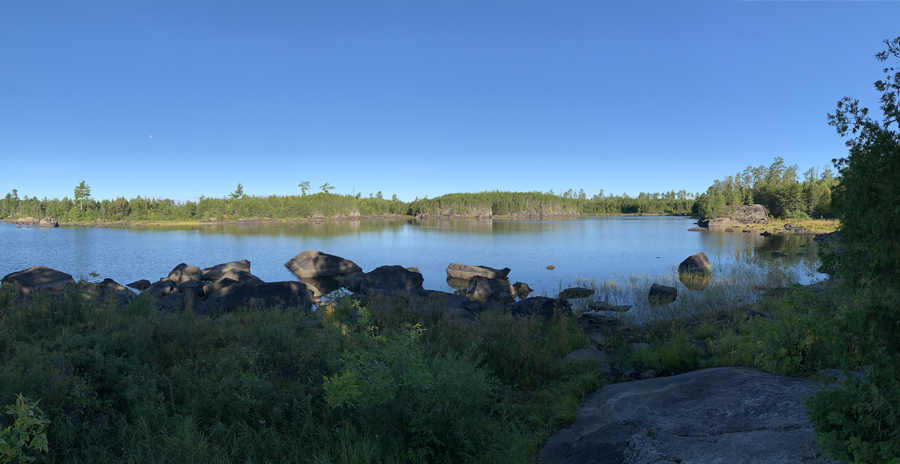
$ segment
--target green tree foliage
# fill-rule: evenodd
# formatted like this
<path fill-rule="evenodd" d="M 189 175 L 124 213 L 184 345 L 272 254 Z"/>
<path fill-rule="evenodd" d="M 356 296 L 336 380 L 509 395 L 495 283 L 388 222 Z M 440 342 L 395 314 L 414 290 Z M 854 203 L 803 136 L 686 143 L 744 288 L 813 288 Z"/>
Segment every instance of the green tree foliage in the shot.
<path fill-rule="evenodd" d="M 229 194 L 230 198 L 235 199 L 242 198 L 244 195 L 243 188 L 241 184 L 242 183 L 239 183 L 235 191 Z"/>
<path fill-rule="evenodd" d="M 300 187 L 302 192 L 302 196 L 305 196 L 310 189 L 310 181 L 302 181 L 298 186 Z"/>
<path fill-rule="evenodd" d="M 323 193 L 328 194 L 329 194 L 331 189 L 332 191 L 335 187 L 331 185 L 332 184 L 326 182 L 326 183 L 319 187 L 322 191 Z"/>
<path fill-rule="evenodd" d="M 835 160 L 841 179 L 832 192 L 832 210 L 841 221 L 842 243 L 824 247 L 823 262 L 832 269 L 839 282 L 852 296 L 851 302 L 829 323 L 834 351 L 846 370 L 855 370 L 865 365 L 865 382 L 850 381 L 841 389 L 824 390 L 810 401 L 811 418 L 827 454 L 844 462 L 900 462 L 900 339 L 897 335 L 900 330 L 900 110 L 897 105 L 900 94 L 900 68 L 890 66 L 884 69 L 885 77 L 874 84 L 881 95 L 882 120 L 870 118 L 868 109 L 860 106 L 858 100 L 845 98 L 838 102 L 836 113 L 828 115 L 829 122 L 842 137 L 853 136 L 845 142 L 849 149 L 847 157 Z M 880 62 L 890 61 L 893 66 L 900 60 L 900 37 L 886 42 L 888 49 L 875 56 Z"/>
<path fill-rule="evenodd" d="M 6 405 L 6 414 L 16 416 L 14 424 L 0 432 L 0 463 L 5 464 L 9 463 L 30 462 L 37 461 L 39 453 L 49 452 L 46 430 L 51 421 L 46 418 L 36 402 L 30 402 L 21 395 L 17 395 L 15 406 Z"/>
<path fill-rule="evenodd" d="M 75 201 L 79 202 L 80 211 L 84 211 L 84 201 L 90 199 L 91 193 L 90 186 L 86 185 L 85 181 L 81 181 L 75 188 L 74 193 Z"/>
<path fill-rule="evenodd" d="M 831 217 L 830 200 L 830 190 L 837 182 L 828 168 L 819 175 L 814 167 L 806 172 L 802 184 L 798 179 L 798 166 L 785 166 L 782 157 L 776 157 L 771 166 L 748 167 L 741 173 L 726 177 L 724 181 L 716 180 L 698 199 L 698 214 L 707 218 L 730 217 L 738 206 L 753 204 L 763 204 L 772 216 L 779 218 L 813 218 Z"/>

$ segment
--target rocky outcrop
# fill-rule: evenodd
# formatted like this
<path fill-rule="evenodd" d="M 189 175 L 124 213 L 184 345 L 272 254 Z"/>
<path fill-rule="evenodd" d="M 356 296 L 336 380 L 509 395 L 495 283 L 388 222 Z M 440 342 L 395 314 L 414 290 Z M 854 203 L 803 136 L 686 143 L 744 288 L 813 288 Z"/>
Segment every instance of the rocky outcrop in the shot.
<path fill-rule="evenodd" d="M 545 297 L 531 297 L 519 301 L 514 304 L 510 310 L 512 314 L 523 316 L 538 315 L 548 319 L 552 318 L 554 311 L 558 310 L 567 311 L 571 311 L 571 305 L 568 301 L 561 299 L 557 299 Z"/>
<path fill-rule="evenodd" d="M 39 225 L 40 228 L 58 228 L 59 226 L 58 222 L 56 219 L 52 218 L 45 218 L 40 220 Z"/>
<path fill-rule="evenodd" d="M 733 219 L 743 224 L 767 224 L 769 221 L 765 206 L 758 204 L 752 205 L 742 205 L 738 207 L 732 216 Z"/>
<path fill-rule="evenodd" d="M 208 268 L 203 269 L 201 273 L 201 280 L 208 281 L 217 281 L 223 279 L 226 272 L 232 269 L 236 269 L 250 272 L 250 261 L 246 260 L 241 260 L 221 264 Z"/>
<path fill-rule="evenodd" d="M 448 267 L 446 271 L 449 277 L 456 279 L 463 279 L 467 280 L 477 276 L 495 279 L 506 279 L 510 271 L 510 268 L 498 269 L 485 266 L 478 266 L 455 263 L 451 263 Z"/>
<path fill-rule="evenodd" d="M 672 303 L 677 300 L 677 289 L 673 287 L 665 286 L 653 283 L 648 293 L 648 300 L 651 305 L 660 305 Z"/>
<path fill-rule="evenodd" d="M 264 283 L 263 281 L 249 272 L 241 269 L 230 269 L 222 274 L 219 280 L 230 279 L 244 284 L 255 285 L 260 285 Z"/>
<path fill-rule="evenodd" d="M 162 279 L 159 281 L 155 282 L 148 287 L 143 293 L 151 295 L 157 299 L 161 298 L 173 292 L 177 291 L 176 284 L 168 279 Z"/>
<path fill-rule="evenodd" d="M 257 285 L 231 285 L 219 289 L 208 296 L 204 304 L 208 310 L 216 309 L 227 312 L 234 311 L 240 307 L 259 308 L 263 307 L 265 303 L 265 298 Z"/>
<path fill-rule="evenodd" d="M 466 294 L 471 299 L 483 303 L 487 301 L 510 302 L 514 300 L 514 290 L 510 283 L 504 279 L 494 279 L 480 276 L 476 276 L 469 279 Z"/>
<path fill-rule="evenodd" d="M 314 278 L 345 275 L 350 273 L 362 271 L 362 269 L 352 261 L 336 256 L 316 251 L 304 251 L 285 263 L 285 266 L 295 275 L 300 278 Z"/>
<path fill-rule="evenodd" d="M 31 294 L 39 291 L 46 290 L 52 292 L 61 292 L 66 286 L 76 284 L 71 275 L 42 266 L 35 266 L 25 270 L 12 273 L 5 276 L 0 280 L 4 285 L 8 285 L 12 284 L 17 286 L 23 294 Z"/>
<path fill-rule="evenodd" d="M 577 422 L 552 436 L 541 452 L 542 464 L 610 463 L 615 464 L 728 463 L 831 463 L 823 457 L 801 401 L 821 389 L 821 384 L 806 379 L 776 376 L 747 368 L 712 368 L 669 377 L 609 385 L 592 394 L 579 406 Z"/>
<path fill-rule="evenodd" d="M 167 279 L 168 279 L 176 283 L 176 284 L 189 281 L 198 281 L 202 280 L 202 272 L 200 268 L 195 266 L 191 266 L 184 263 L 178 265 L 168 274 Z"/>
<path fill-rule="evenodd" d="M 389 266 L 381 266 L 365 274 L 360 285 L 360 292 L 366 294 L 394 295 L 398 292 L 402 292 L 409 293 L 415 290 L 422 290 L 424 279 L 421 273 L 407 270 L 403 266 L 395 265 Z"/>

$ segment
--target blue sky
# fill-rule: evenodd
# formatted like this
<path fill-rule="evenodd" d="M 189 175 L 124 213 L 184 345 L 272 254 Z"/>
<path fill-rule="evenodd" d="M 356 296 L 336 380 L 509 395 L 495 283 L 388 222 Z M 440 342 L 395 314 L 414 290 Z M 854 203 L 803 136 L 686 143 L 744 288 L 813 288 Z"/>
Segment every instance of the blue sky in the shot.
<path fill-rule="evenodd" d="M 840 98 L 851 95 L 876 110 L 878 97 L 871 83 L 883 76 L 873 55 L 884 48 L 880 41 L 900 35 L 900 2 L 682 1 L 416 1 L 412 2 L 272 1 L 39 2 L 2 0 L 0 12 L 0 195 L 17 188 L 21 196 L 71 197 L 76 183 L 86 180 L 95 198 L 161 196 L 179 199 L 227 195 L 241 182 L 250 195 L 297 194 L 299 181 L 336 185 L 335 193 L 398 194 L 403 200 L 463 191 L 584 189 L 589 196 L 601 190 L 617 194 L 676 190 L 704 191 L 714 179 L 781 157 L 804 170 L 845 154 L 845 146 L 825 119 Z"/>

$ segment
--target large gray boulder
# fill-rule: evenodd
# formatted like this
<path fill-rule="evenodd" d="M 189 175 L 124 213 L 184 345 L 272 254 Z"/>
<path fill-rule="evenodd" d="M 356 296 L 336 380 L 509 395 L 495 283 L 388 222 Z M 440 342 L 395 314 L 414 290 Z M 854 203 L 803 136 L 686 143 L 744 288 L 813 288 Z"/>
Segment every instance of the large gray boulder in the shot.
<path fill-rule="evenodd" d="M 446 271 L 449 277 L 468 280 L 476 276 L 485 277 L 493 279 L 506 279 L 510 271 L 510 268 L 498 269 L 485 266 L 478 266 L 455 263 L 451 263 L 448 267 Z"/>
<path fill-rule="evenodd" d="M 589 396 L 579 407 L 577 420 L 572 426 L 553 435 L 540 453 L 543 464 L 607 463 L 611 464 L 732 463 L 788 464 L 799 463 L 823 464 L 832 462 L 823 458 L 801 401 L 819 391 L 821 384 L 807 379 L 775 376 L 748 368 L 713 368 L 675 376 L 609 385 Z"/>
<path fill-rule="evenodd" d="M 690 256 L 680 263 L 678 270 L 679 273 L 689 272 L 698 273 L 712 273 L 712 267 L 707 257 L 703 251 Z"/>
<path fill-rule="evenodd" d="M 303 282 L 287 281 L 277 282 L 266 283 L 257 286 L 263 297 L 265 306 L 270 307 L 287 308 L 298 307 L 304 310 L 310 310 L 313 303 L 318 300 L 310 289 Z"/>
<path fill-rule="evenodd" d="M 151 286 L 151 282 L 146 279 L 142 279 L 128 284 L 125 286 L 141 291 L 145 290 Z"/>
<path fill-rule="evenodd" d="M 104 302 L 111 299 L 114 299 L 116 306 L 122 306 L 126 304 L 136 297 L 135 293 L 111 279 L 107 278 L 98 283 L 85 283 L 81 288 L 81 292 L 84 299 L 90 301 Z"/>
<path fill-rule="evenodd" d="M 169 294 L 177 291 L 176 284 L 168 279 L 163 279 L 153 283 L 145 290 L 143 292 L 151 295 L 155 298 L 158 299 L 165 296 Z"/>
<path fill-rule="evenodd" d="M 393 295 L 399 292 L 409 293 L 423 288 L 424 279 L 421 273 L 408 270 L 402 266 L 398 265 L 391 265 L 389 266 L 381 266 L 365 274 L 360 285 L 360 293 L 368 294 Z"/>
<path fill-rule="evenodd" d="M 257 308 L 265 306 L 265 298 L 263 294 L 256 285 L 230 285 L 219 289 L 208 295 L 205 305 L 208 310 L 217 309 L 228 312 L 233 311 L 240 307 L 248 307 Z"/>
<path fill-rule="evenodd" d="M 42 266 L 35 266 L 25 270 L 12 273 L 5 276 L 0 280 L 4 285 L 12 284 L 17 285 L 23 294 L 31 294 L 42 290 L 46 290 L 52 292 L 60 292 L 68 285 L 74 285 L 75 282 L 71 275 Z"/>
<path fill-rule="evenodd" d="M 237 269 L 249 272 L 251 263 L 247 260 L 242 260 L 238 261 L 234 261 L 217 265 L 212 267 L 203 269 L 201 273 L 201 280 L 210 281 L 216 281 L 221 280 L 226 272 L 232 269 Z"/>
<path fill-rule="evenodd" d="M 743 205 L 738 207 L 732 217 L 737 221 L 744 224 L 767 224 L 769 220 L 765 207 L 759 204 L 752 205 Z"/>
<path fill-rule="evenodd" d="M 511 307 L 510 312 L 516 315 L 525 316 L 534 315 L 538 315 L 550 320 L 556 310 L 571 311 L 571 304 L 565 300 L 538 296 L 524 299 L 517 302 Z"/>
<path fill-rule="evenodd" d="M 168 274 L 167 278 L 177 284 L 179 283 L 191 281 L 198 281 L 202 280 L 202 272 L 200 268 L 195 266 L 191 266 L 185 263 L 180 263 Z"/>
<path fill-rule="evenodd" d="M 514 299 L 514 290 L 510 283 L 504 279 L 494 279 L 480 276 L 476 276 L 469 279 L 467 287 L 467 296 L 471 299 L 483 303 L 487 301 L 510 302 Z"/>
<path fill-rule="evenodd" d="M 231 279 L 244 284 L 253 285 L 260 285 L 265 282 L 253 275 L 249 272 L 241 269 L 230 269 L 223 273 L 221 279 L 217 280 L 227 279 Z"/>
<path fill-rule="evenodd" d="M 711 280 L 712 271 L 712 267 L 705 253 L 701 252 L 690 256 L 680 263 L 678 270 L 678 276 L 680 281 L 689 289 L 698 291 L 705 289 Z"/>
<path fill-rule="evenodd" d="M 285 263 L 286 267 L 299 278 L 311 278 L 344 275 L 363 270 L 352 261 L 336 256 L 321 252 L 315 251 L 304 251 Z"/>

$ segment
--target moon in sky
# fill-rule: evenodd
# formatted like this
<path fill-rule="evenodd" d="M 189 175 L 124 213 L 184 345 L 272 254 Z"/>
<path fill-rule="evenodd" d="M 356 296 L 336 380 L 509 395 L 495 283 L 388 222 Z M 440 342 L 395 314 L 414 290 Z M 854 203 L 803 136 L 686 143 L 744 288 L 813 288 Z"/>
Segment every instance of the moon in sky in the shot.
<path fill-rule="evenodd" d="M 152 139 L 154 137 L 151 135 L 148 137 Z"/>

